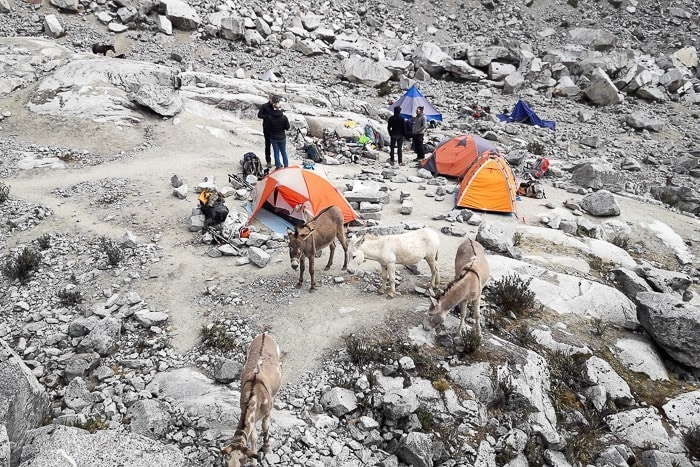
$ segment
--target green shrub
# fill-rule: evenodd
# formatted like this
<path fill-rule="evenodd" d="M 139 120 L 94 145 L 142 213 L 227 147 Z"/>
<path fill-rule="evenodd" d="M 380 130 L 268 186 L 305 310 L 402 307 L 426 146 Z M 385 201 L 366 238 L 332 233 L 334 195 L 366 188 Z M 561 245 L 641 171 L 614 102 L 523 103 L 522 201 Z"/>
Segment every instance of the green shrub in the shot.
<path fill-rule="evenodd" d="M 9 199 L 10 187 L 2 182 L 0 182 L 0 203 L 3 203 Z"/>
<path fill-rule="evenodd" d="M 523 235 L 523 233 L 521 232 L 514 232 L 513 235 L 512 241 L 514 246 L 520 246 L 522 241 Z"/>
<path fill-rule="evenodd" d="M 74 306 L 83 302 L 83 296 L 82 292 L 78 289 L 73 287 L 66 287 L 58 292 L 57 296 L 61 304 L 65 306 Z"/>
<path fill-rule="evenodd" d="M 124 256 L 123 252 L 119 246 L 113 241 L 103 236 L 104 237 L 100 237 L 100 242 L 102 250 L 107 257 L 108 263 L 112 266 L 116 266 L 123 260 Z"/>
<path fill-rule="evenodd" d="M 383 97 L 388 95 L 392 93 L 392 88 L 389 82 L 385 80 L 385 82 L 379 84 L 375 86 L 377 88 L 379 97 Z"/>
<path fill-rule="evenodd" d="M 202 343 L 205 347 L 227 352 L 235 349 L 236 345 L 235 339 L 228 335 L 226 327 L 222 325 L 212 324 L 214 325 L 204 326 L 201 329 L 200 334 L 202 338 Z"/>
<path fill-rule="evenodd" d="M 37 243 L 39 246 L 41 250 L 47 250 L 51 245 L 51 236 L 48 234 L 44 234 L 37 238 Z"/>
<path fill-rule="evenodd" d="M 700 425 L 696 425 L 685 433 L 683 436 L 683 439 L 685 446 L 686 451 L 689 457 L 693 458 L 700 461 Z"/>
<path fill-rule="evenodd" d="M 23 283 L 27 281 L 33 271 L 37 269 L 41 261 L 41 256 L 37 251 L 30 247 L 25 247 L 22 251 L 15 256 L 7 258 L 2 266 L 2 273 L 11 280 L 18 279 Z"/>
<path fill-rule="evenodd" d="M 476 351 L 480 347 L 481 343 L 481 337 L 479 333 L 474 329 L 470 330 L 464 329 L 461 334 L 461 338 L 465 353 L 470 354 Z"/>
<path fill-rule="evenodd" d="M 432 413 L 424 407 L 420 406 L 415 412 L 421 425 L 422 431 L 430 431 L 434 426 L 434 419 Z"/>
<path fill-rule="evenodd" d="M 525 313 L 534 307 L 535 303 L 535 294 L 528 288 L 533 278 L 530 278 L 526 281 L 522 279 L 516 274 L 509 274 L 494 282 L 496 283 L 486 289 L 485 295 L 487 300 L 494 304 L 497 308 L 503 312 L 514 312 L 516 315 Z"/>

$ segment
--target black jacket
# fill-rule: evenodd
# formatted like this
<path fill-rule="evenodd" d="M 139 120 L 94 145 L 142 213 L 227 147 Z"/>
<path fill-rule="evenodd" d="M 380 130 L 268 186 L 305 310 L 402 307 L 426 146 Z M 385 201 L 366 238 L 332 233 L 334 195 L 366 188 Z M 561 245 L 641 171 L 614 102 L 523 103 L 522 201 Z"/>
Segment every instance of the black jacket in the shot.
<path fill-rule="evenodd" d="M 269 135 L 273 139 L 285 139 L 286 136 L 285 131 L 290 129 L 290 124 L 288 118 L 283 114 L 282 110 L 274 110 L 263 120 L 263 131 Z"/>
<path fill-rule="evenodd" d="M 397 137 L 404 137 L 406 123 L 404 118 L 399 114 L 394 114 L 389 118 L 388 123 L 387 129 L 390 136 Z"/>
<path fill-rule="evenodd" d="M 264 124 L 264 120 L 271 114 L 273 110 L 273 105 L 269 102 L 267 102 L 261 106 L 260 107 L 257 116 L 258 118 L 263 119 L 263 129 L 265 133 Z"/>

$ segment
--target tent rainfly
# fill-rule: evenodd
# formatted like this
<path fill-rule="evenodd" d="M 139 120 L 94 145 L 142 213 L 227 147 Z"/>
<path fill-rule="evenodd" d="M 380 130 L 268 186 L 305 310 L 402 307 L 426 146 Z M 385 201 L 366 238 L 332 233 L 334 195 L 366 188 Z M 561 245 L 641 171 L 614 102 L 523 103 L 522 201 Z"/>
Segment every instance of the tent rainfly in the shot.
<path fill-rule="evenodd" d="M 410 118 L 416 115 L 416 109 L 422 105 L 424 108 L 424 114 L 428 122 L 432 120 L 442 121 L 442 116 L 428 100 L 423 95 L 417 88 L 415 84 L 408 89 L 404 95 L 395 102 L 387 107 L 393 112 L 393 111 L 396 106 L 400 106 L 401 110 L 401 115 L 405 118 Z"/>
<path fill-rule="evenodd" d="M 502 155 L 498 154 L 479 158 L 468 168 L 460 185 L 456 200 L 455 206 L 485 211 L 508 213 L 516 213 L 516 201 L 517 191 L 516 182 L 509 165 Z"/>
<path fill-rule="evenodd" d="M 324 208 L 333 205 L 338 206 L 343 213 L 344 221 L 347 223 L 359 218 L 353 209 L 337 188 L 319 173 L 296 166 L 291 166 L 286 168 L 275 170 L 258 182 L 255 187 L 252 194 L 252 213 L 248 222 L 253 220 L 258 212 L 265 206 L 274 213 L 281 213 L 302 223 L 316 215 Z"/>
<path fill-rule="evenodd" d="M 498 114 L 497 117 L 500 121 L 525 123 L 555 130 L 555 122 L 553 121 L 541 119 L 523 100 L 519 100 L 515 105 L 511 114 Z"/>
<path fill-rule="evenodd" d="M 479 136 L 473 135 L 462 135 L 451 138 L 447 138 L 440 142 L 431 156 L 427 158 L 421 163 L 421 167 L 426 169 L 437 175 L 437 174 L 456 178 L 462 177 L 470 166 L 478 157 L 485 156 L 489 154 L 500 154 L 499 148 L 489 141 Z"/>

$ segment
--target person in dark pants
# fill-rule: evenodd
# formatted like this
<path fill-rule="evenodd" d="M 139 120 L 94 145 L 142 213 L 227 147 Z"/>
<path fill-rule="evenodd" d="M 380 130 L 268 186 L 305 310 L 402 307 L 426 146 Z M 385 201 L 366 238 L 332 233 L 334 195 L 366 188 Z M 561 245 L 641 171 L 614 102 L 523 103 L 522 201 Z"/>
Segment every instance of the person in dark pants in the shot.
<path fill-rule="evenodd" d="M 394 114 L 389 118 L 387 127 L 390 137 L 390 156 L 389 161 L 391 165 L 395 164 L 394 152 L 395 148 L 397 149 L 398 162 L 401 166 L 403 164 L 402 155 L 402 149 L 406 124 L 405 120 L 401 115 L 401 107 L 397 106 L 394 109 Z"/>
<path fill-rule="evenodd" d="M 290 124 L 288 118 L 284 115 L 279 102 L 273 103 L 273 110 L 265 119 L 263 123 L 264 132 L 268 134 L 272 148 L 274 152 L 275 166 L 277 170 L 283 167 L 288 167 L 288 158 L 286 150 L 286 131 L 290 129 Z"/>
<path fill-rule="evenodd" d="M 259 108 L 258 114 L 258 118 L 263 120 L 263 129 L 265 145 L 265 159 L 268 169 L 271 165 L 271 146 L 270 135 L 266 132 L 265 127 L 265 119 L 272 113 L 273 109 L 273 105 L 280 102 L 279 96 L 274 95 L 270 93 L 268 101 Z"/>
<path fill-rule="evenodd" d="M 424 135 L 427 128 L 427 122 L 424 113 L 424 106 L 419 106 L 416 111 L 416 117 L 413 126 L 413 142 L 415 150 L 417 156 L 415 161 L 420 161 L 424 160 L 425 153 L 424 142 Z"/>

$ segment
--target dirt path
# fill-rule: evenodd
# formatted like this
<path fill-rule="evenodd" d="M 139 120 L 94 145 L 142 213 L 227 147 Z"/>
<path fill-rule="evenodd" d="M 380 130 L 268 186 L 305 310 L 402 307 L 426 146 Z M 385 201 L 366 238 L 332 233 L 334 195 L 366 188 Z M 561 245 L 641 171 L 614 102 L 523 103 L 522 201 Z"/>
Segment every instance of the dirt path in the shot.
<path fill-rule="evenodd" d="M 197 234 L 187 231 L 187 220 L 196 202 L 193 194 L 186 201 L 172 197 L 171 176 L 177 174 L 188 179 L 190 189 L 207 175 L 214 175 L 219 184 L 226 184 L 228 172 L 238 171 L 238 161 L 242 154 L 251 150 L 260 154 L 261 138 L 244 129 L 243 124 L 256 131 L 258 121 L 240 122 L 241 131 L 212 132 L 217 123 L 186 113 L 181 116 L 179 126 L 168 120 L 154 125 L 149 130 L 153 145 L 92 167 L 56 170 L 40 169 L 23 172 L 11 181 L 12 191 L 31 202 L 50 207 L 56 215 L 39 228 L 16 235 L 11 241 L 16 243 L 35 238 L 44 230 L 59 232 L 84 232 L 118 238 L 127 230 L 132 230 L 143 243 L 158 235 L 163 260 L 151 266 L 150 278 L 137 282 L 132 286 L 152 308 L 169 311 L 175 335 L 171 343 L 178 352 L 186 353 L 196 344 L 201 327 L 219 314 L 248 320 L 275 333 L 285 354 L 284 378 L 291 381 L 317 366 L 328 352 L 342 345 L 342 337 L 360 331 L 385 326 L 389 317 L 409 326 L 417 324 L 428 301 L 411 290 L 427 278 L 414 276 L 404 269 L 399 270 L 405 281 L 396 289 L 402 294 L 393 300 L 363 290 L 365 282 L 341 272 L 337 263 L 331 271 L 317 273 L 325 284 L 317 292 L 309 293 L 308 282 L 302 290 L 292 288 L 298 274 L 289 267 L 286 250 L 272 251 L 272 263 L 262 270 L 252 265 L 236 266 L 231 258 L 210 258 L 205 255 L 207 246 L 196 243 Z M 384 208 L 381 219 L 384 224 L 397 224 L 408 219 L 421 221 L 438 230 L 445 225 L 444 221 L 432 221 L 433 213 L 450 211 L 449 199 L 439 203 L 426 196 L 416 183 L 395 185 L 391 203 Z M 128 179 L 129 199 L 119 208 L 95 208 L 88 195 L 66 198 L 53 194 L 56 188 L 67 189 L 81 182 L 106 180 L 113 178 Z M 697 220 L 672 213 L 664 208 L 622 198 L 620 202 L 623 214 L 618 220 L 635 223 L 654 217 L 672 226 L 684 238 L 698 238 L 700 230 Z M 548 200 L 523 200 L 518 207 L 520 217 L 485 214 L 485 218 L 506 222 L 536 224 L 538 215 L 548 211 L 543 205 L 548 201 L 557 205 L 574 195 L 548 187 Z M 211 310 L 200 301 L 210 283 L 220 284 L 223 291 L 245 294 L 248 306 Z M 444 285 L 453 275 L 453 252 L 463 239 L 441 235 L 440 270 Z M 41 144 L 71 146 L 74 128 L 59 126 L 54 132 L 43 134 Z M 145 139 L 143 128 L 110 129 L 101 136 L 114 138 L 121 133 L 127 141 L 137 148 Z M 358 173 L 357 165 L 326 166 L 332 182 L 340 186 L 343 175 Z M 408 217 L 399 214 L 399 190 L 411 191 L 415 200 L 414 213 Z M 264 278 L 279 286 L 273 293 L 249 289 L 256 278 Z M 362 267 L 368 271 L 378 271 L 376 263 L 369 262 Z M 346 282 L 337 286 L 331 281 L 334 276 L 344 277 Z M 419 268 L 424 277 L 428 274 L 427 264 L 421 263 Z M 416 173 L 413 167 L 401 167 L 406 175 Z M 477 227 L 462 225 L 473 237 Z M 233 201 L 228 207 L 242 211 L 240 203 Z M 394 329 L 403 334 L 406 329 Z M 108 154 L 113 159 L 118 153 Z"/>

